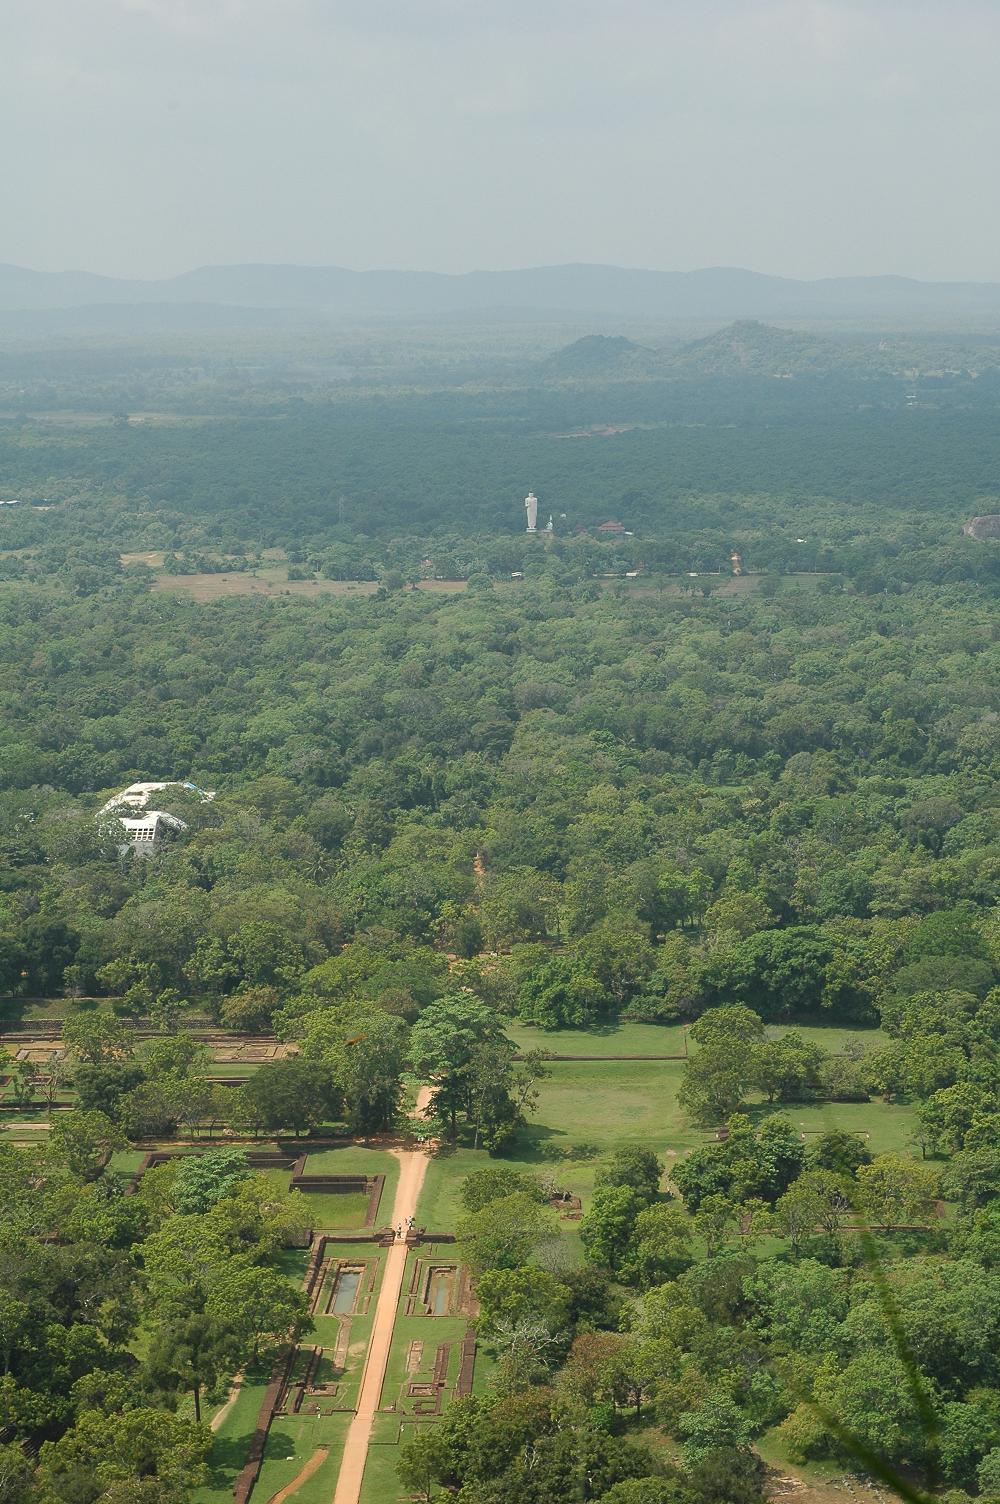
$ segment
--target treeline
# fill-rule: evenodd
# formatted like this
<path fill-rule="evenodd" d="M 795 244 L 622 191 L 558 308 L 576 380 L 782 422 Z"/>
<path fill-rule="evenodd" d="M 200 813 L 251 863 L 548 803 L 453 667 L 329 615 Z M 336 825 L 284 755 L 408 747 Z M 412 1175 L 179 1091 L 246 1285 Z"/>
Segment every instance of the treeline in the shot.
<path fill-rule="evenodd" d="M 107 1008 L 81 1007 L 64 1022 L 60 1049 L 42 1067 L 0 1055 L 10 1075 L 14 1101 L 25 1110 L 43 1102 L 51 1123 L 53 1104 L 72 1090 L 73 1113 L 54 1120 L 59 1133 L 70 1122 L 82 1135 L 77 1157 L 97 1166 L 104 1155 L 133 1141 L 154 1141 L 180 1133 L 229 1131 L 255 1138 L 267 1133 L 346 1132 L 364 1137 L 401 1128 L 406 1074 L 433 1079 L 434 1087 L 424 1115 L 427 1131 L 455 1141 L 461 1132 L 473 1146 L 499 1153 L 517 1137 L 537 1101 L 537 1084 L 549 1074 L 542 1051 L 530 1051 L 519 1061 L 495 1011 L 460 990 L 428 1004 L 413 1027 L 392 1011 L 392 999 L 383 993 L 378 1003 L 302 996 L 288 1004 L 281 1019 L 282 1035 L 297 1047 L 285 1056 L 257 1067 L 241 1085 L 215 1081 L 210 1051 L 170 1015 L 160 1019 L 171 1031 L 153 1042 L 137 1041 L 129 1028 Z"/>

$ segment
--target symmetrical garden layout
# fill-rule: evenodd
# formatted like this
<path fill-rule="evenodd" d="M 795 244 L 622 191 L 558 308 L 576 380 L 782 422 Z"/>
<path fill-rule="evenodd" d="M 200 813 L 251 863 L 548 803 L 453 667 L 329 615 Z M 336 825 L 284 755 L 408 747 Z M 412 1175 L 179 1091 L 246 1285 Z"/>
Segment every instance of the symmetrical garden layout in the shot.
<path fill-rule="evenodd" d="M 395 1496 L 396 1449 L 410 1427 L 433 1423 L 453 1396 L 471 1391 L 476 1347 L 471 1321 L 476 1309 L 468 1275 L 456 1258 L 453 1238 L 407 1224 L 414 1216 L 429 1154 L 423 1149 L 366 1150 L 355 1148 L 308 1155 L 324 1165 L 341 1157 L 395 1162 L 386 1172 L 367 1175 L 303 1174 L 297 1162 L 301 1188 L 323 1181 L 323 1204 L 355 1203 L 355 1183 L 362 1178 L 377 1191 L 378 1224 L 314 1232 L 307 1254 L 287 1254 L 289 1274 L 297 1264 L 310 1304 L 314 1328 L 271 1377 L 246 1380 L 216 1418 L 211 1483 L 199 1490 L 199 1504 L 235 1498 L 238 1504 L 274 1504 L 295 1498 L 297 1504 L 370 1504 Z M 332 1186 L 340 1178 L 348 1191 L 341 1199 Z M 391 1193 L 391 1220 L 384 1212 Z"/>

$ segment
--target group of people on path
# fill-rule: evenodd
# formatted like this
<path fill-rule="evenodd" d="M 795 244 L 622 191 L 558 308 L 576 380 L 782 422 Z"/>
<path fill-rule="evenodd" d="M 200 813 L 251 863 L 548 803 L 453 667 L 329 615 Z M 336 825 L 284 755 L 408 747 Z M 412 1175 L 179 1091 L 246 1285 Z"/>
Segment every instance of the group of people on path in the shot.
<path fill-rule="evenodd" d="M 393 1228 L 394 1235 L 396 1239 L 404 1238 L 407 1234 L 415 1228 L 415 1218 L 411 1216 L 405 1219 L 405 1224 L 401 1224 Z"/>

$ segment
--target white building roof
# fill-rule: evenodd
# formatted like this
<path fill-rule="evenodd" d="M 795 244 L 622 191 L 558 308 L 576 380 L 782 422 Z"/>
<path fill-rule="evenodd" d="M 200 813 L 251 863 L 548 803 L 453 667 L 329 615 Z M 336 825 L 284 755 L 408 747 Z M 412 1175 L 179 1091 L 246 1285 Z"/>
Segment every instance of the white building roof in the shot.
<path fill-rule="evenodd" d="M 202 790 L 189 781 L 163 781 L 136 782 L 107 801 L 101 810 L 102 814 L 115 812 L 123 807 L 138 811 L 145 811 L 153 794 L 172 788 L 180 788 L 198 793 L 203 800 L 215 799 L 215 792 Z M 149 812 L 153 814 L 163 812 Z"/>

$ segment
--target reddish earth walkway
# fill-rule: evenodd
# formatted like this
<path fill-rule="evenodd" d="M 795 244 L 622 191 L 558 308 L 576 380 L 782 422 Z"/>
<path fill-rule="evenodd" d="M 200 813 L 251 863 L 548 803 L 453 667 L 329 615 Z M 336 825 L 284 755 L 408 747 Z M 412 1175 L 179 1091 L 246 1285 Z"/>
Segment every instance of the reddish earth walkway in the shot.
<path fill-rule="evenodd" d="M 386 1259 L 356 1411 L 348 1431 L 334 1498 L 334 1504 L 359 1504 L 360 1495 L 373 1420 L 378 1409 L 390 1350 L 397 1307 L 403 1283 L 407 1252 L 405 1241 L 397 1240 L 387 1252 Z M 406 1226 L 407 1220 L 414 1216 L 428 1161 L 428 1152 L 423 1149 L 392 1151 L 400 1163 L 400 1174 L 391 1217 L 393 1227 Z M 416 1111 L 420 1114 L 430 1098 L 431 1088 L 423 1086 L 418 1093 Z"/>
<path fill-rule="evenodd" d="M 304 1466 L 292 1481 L 273 1495 L 267 1504 L 282 1504 L 289 1498 L 316 1472 L 326 1459 L 330 1448 L 323 1444 L 317 1448 Z"/>

